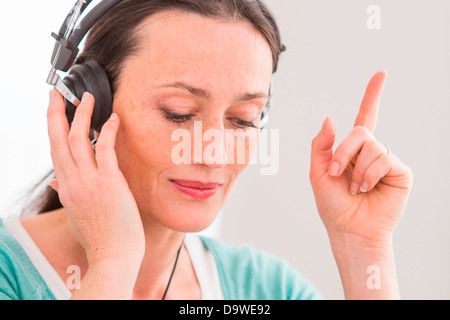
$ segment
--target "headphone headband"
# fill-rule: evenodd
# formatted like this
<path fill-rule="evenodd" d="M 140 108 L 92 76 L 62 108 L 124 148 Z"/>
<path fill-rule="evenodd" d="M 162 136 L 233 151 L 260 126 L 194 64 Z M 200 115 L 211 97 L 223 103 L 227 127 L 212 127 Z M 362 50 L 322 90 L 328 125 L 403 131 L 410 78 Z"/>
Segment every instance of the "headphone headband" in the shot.
<path fill-rule="evenodd" d="M 104 0 L 92 9 L 76 27 L 76 24 L 80 16 L 92 1 L 93 0 L 78 0 L 69 13 L 63 23 L 58 34 L 52 33 L 52 36 L 55 38 L 56 42 L 51 60 L 52 65 L 56 70 L 60 70 L 65 72 L 69 70 L 78 55 L 79 50 L 78 46 L 82 40 L 97 20 L 101 17 L 114 6 L 122 0 Z"/>
<path fill-rule="evenodd" d="M 52 36 L 56 41 L 51 60 L 52 67 L 47 78 L 47 83 L 54 86 L 72 106 L 78 107 L 80 103 L 76 90 L 68 84 L 70 81 L 63 81 L 57 73 L 58 70 L 66 72 L 71 68 L 79 52 L 78 46 L 95 23 L 112 8 L 122 0 L 103 0 L 98 4 L 85 16 L 81 22 L 77 24 L 79 18 L 93 0 L 77 0 L 77 1 L 65 19 L 60 29 L 58 35 L 52 32 Z M 263 110 L 260 125 L 260 129 L 266 125 L 269 119 L 269 111 L 272 104 L 273 94 L 273 77 L 272 75 L 269 91 L 269 100 Z M 102 88 L 106 86 L 110 89 L 110 85 L 106 83 L 108 77 L 104 75 L 102 85 L 93 86 L 101 93 L 98 94 L 99 98 L 110 95 L 110 92 L 103 93 Z M 97 122 L 98 124 L 97 129 L 102 127 L 100 126 L 105 121 L 102 116 Z M 103 110 L 102 113 L 112 112 L 110 105 L 107 110 Z M 78 92 L 79 95 L 84 92 Z M 105 100 L 110 100 L 113 98 L 109 98 Z"/>

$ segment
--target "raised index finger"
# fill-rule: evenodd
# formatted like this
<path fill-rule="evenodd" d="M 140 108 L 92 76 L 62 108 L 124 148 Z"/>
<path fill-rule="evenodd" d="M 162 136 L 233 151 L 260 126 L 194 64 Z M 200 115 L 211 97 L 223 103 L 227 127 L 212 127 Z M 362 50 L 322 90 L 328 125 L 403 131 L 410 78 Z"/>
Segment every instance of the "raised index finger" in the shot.
<path fill-rule="evenodd" d="M 354 124 L 354 127 L 358 126 L 362 126 L 366 127 L 369 131 L 373 133 L 376 126 L 378 115 L 379 104 L 387 75 L 387 70 L 383 70 L 377 72 L 372 78 L 367 86 L 366 90 L 358 115 Z"/>

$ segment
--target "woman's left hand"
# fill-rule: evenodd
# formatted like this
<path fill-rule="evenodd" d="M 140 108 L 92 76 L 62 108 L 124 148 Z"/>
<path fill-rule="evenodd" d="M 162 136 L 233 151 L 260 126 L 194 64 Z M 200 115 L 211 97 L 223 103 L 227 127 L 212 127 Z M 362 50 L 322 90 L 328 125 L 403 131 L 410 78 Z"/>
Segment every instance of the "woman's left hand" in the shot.
<path fill-rule="evenodd" d="M 376 125 L 378 114 L 378 107 L 386 76 L 386 71 L 380 71 L 374 75 L 368 86 L 353 128 L 333 154 L 336 128 L 333 120 L 328 115 L 321 130 L 312 142 L 310 178 L 318 210 L 322 220 L 329 234 L 349 235 L 362 239 L 368 243 L 390 240 L 394 229 L 405 209 L 413 181 L 413 174 L 411 169 L 401 162 L 399 158 L 392 154 L 387 154 L 388 150 L 384 144 L 377 141 L 373 133 Z M 338 172 L 335 176 L 332 171 L 334 161 L 340 165 Z M 353 195 L 351 187 L 352 183 L 356 183 L 358 187 Z M 369 184 L 367 188 L 363 188 L 365 183 Z"/>

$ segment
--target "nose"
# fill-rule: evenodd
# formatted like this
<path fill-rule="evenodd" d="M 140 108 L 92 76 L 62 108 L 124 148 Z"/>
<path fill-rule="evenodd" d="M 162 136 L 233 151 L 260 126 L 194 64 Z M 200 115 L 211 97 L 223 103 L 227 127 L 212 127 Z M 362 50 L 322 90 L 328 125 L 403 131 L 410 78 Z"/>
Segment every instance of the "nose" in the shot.
<path fill-rule="evenodd" d="M 224 126 L 222 121 L 216 120 L 212 122 L 204 121 L 196 121 L 194 125 L 194 164 L 204 164 L 211 168 L 222 168 L 227 164 L 226 139 Z"/>
<path fill-rule="evenodd" d="M 227 163 L 228 159 L 227 158 L 227 154 L 225 151 L 222 156 L 215 157 L 215 156 L 205 159 L 205 156 L 203 157 L 204 159 L 203 161 L 194 161 L 194 164 L 204 164 L 211 168 L 220 168 L 224 167 Z"/>

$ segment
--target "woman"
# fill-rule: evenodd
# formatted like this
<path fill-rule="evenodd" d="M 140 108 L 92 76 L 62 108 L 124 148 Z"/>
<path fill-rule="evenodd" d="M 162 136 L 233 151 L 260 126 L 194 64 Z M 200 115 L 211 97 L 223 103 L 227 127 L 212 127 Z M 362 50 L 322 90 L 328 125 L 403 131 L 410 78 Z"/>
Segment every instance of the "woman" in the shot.
<path fill-rule="evenodd" d="M 115 7 L 95 25 L 87 39 L 85 49 L 76 63 L 92 58 L 104 66 L 110 76 L 114 93 L 113 115 L 96 135 L 98 141 L 93 151 L 88 136 L 95 98 L 86 92 L 70 127 L 67 120 L 63 97 L 53 89 L 47 114 L 52 157 L 56 179 L 49 184 L 57 193 L 61 206 L 34 216 L 0 223 L 1 260 L 0 298 L 9 299 L 223 299 L 314 299 L 322 298 L 314 286 L 284 261 L 247 246 L 230 246 L 215 240 L 190 234 L 208 228 L 224 204 L 238 176 L 248 166 L 231 161 L 205 162 L 175 165 L 171 156 L 178 142 L 171 139 L 172 133 L 179 128 L 193 133 L 195 121 L 201 121 L 203 130 L 253 130 L 258 134 L 259 118 L 266 103 L 272 74 L 276 71 L 282 47 L 276 23 L 267 8 L 259 1 L 209 1 L 204 0 L 162 1 L 126 0 Z M 312 144 L 310 177 L 319 211 L 328 232 L 347 298 L 399 298 L 392 252 L 392 232 L 405 207 L 412 181 L 412 171 L 386 150 L 371 133 L 375 126 L 378 102 L 386 74 L 379 71 L 370 83 L 354 128 L 333 155 L 335 127 L 329 116 Z M 377 266 L 381 272 L 380 288 L 372 289 L 367 282 L 369 266 Z M 213 182 L 214 191 L 201 191 L 187 187 L 187 181 Z M 368 187 L 356 188 L 356 196 L 347 192 L 351 182 L 368 183 Z M 80 273 L 80 283 L 72 282 L 68 270 Z M 328 170 L 336 160 L 341 167 L 336 174 Z M 252 151 L 246 143 L 245 150 L 250 160 Z"/>

